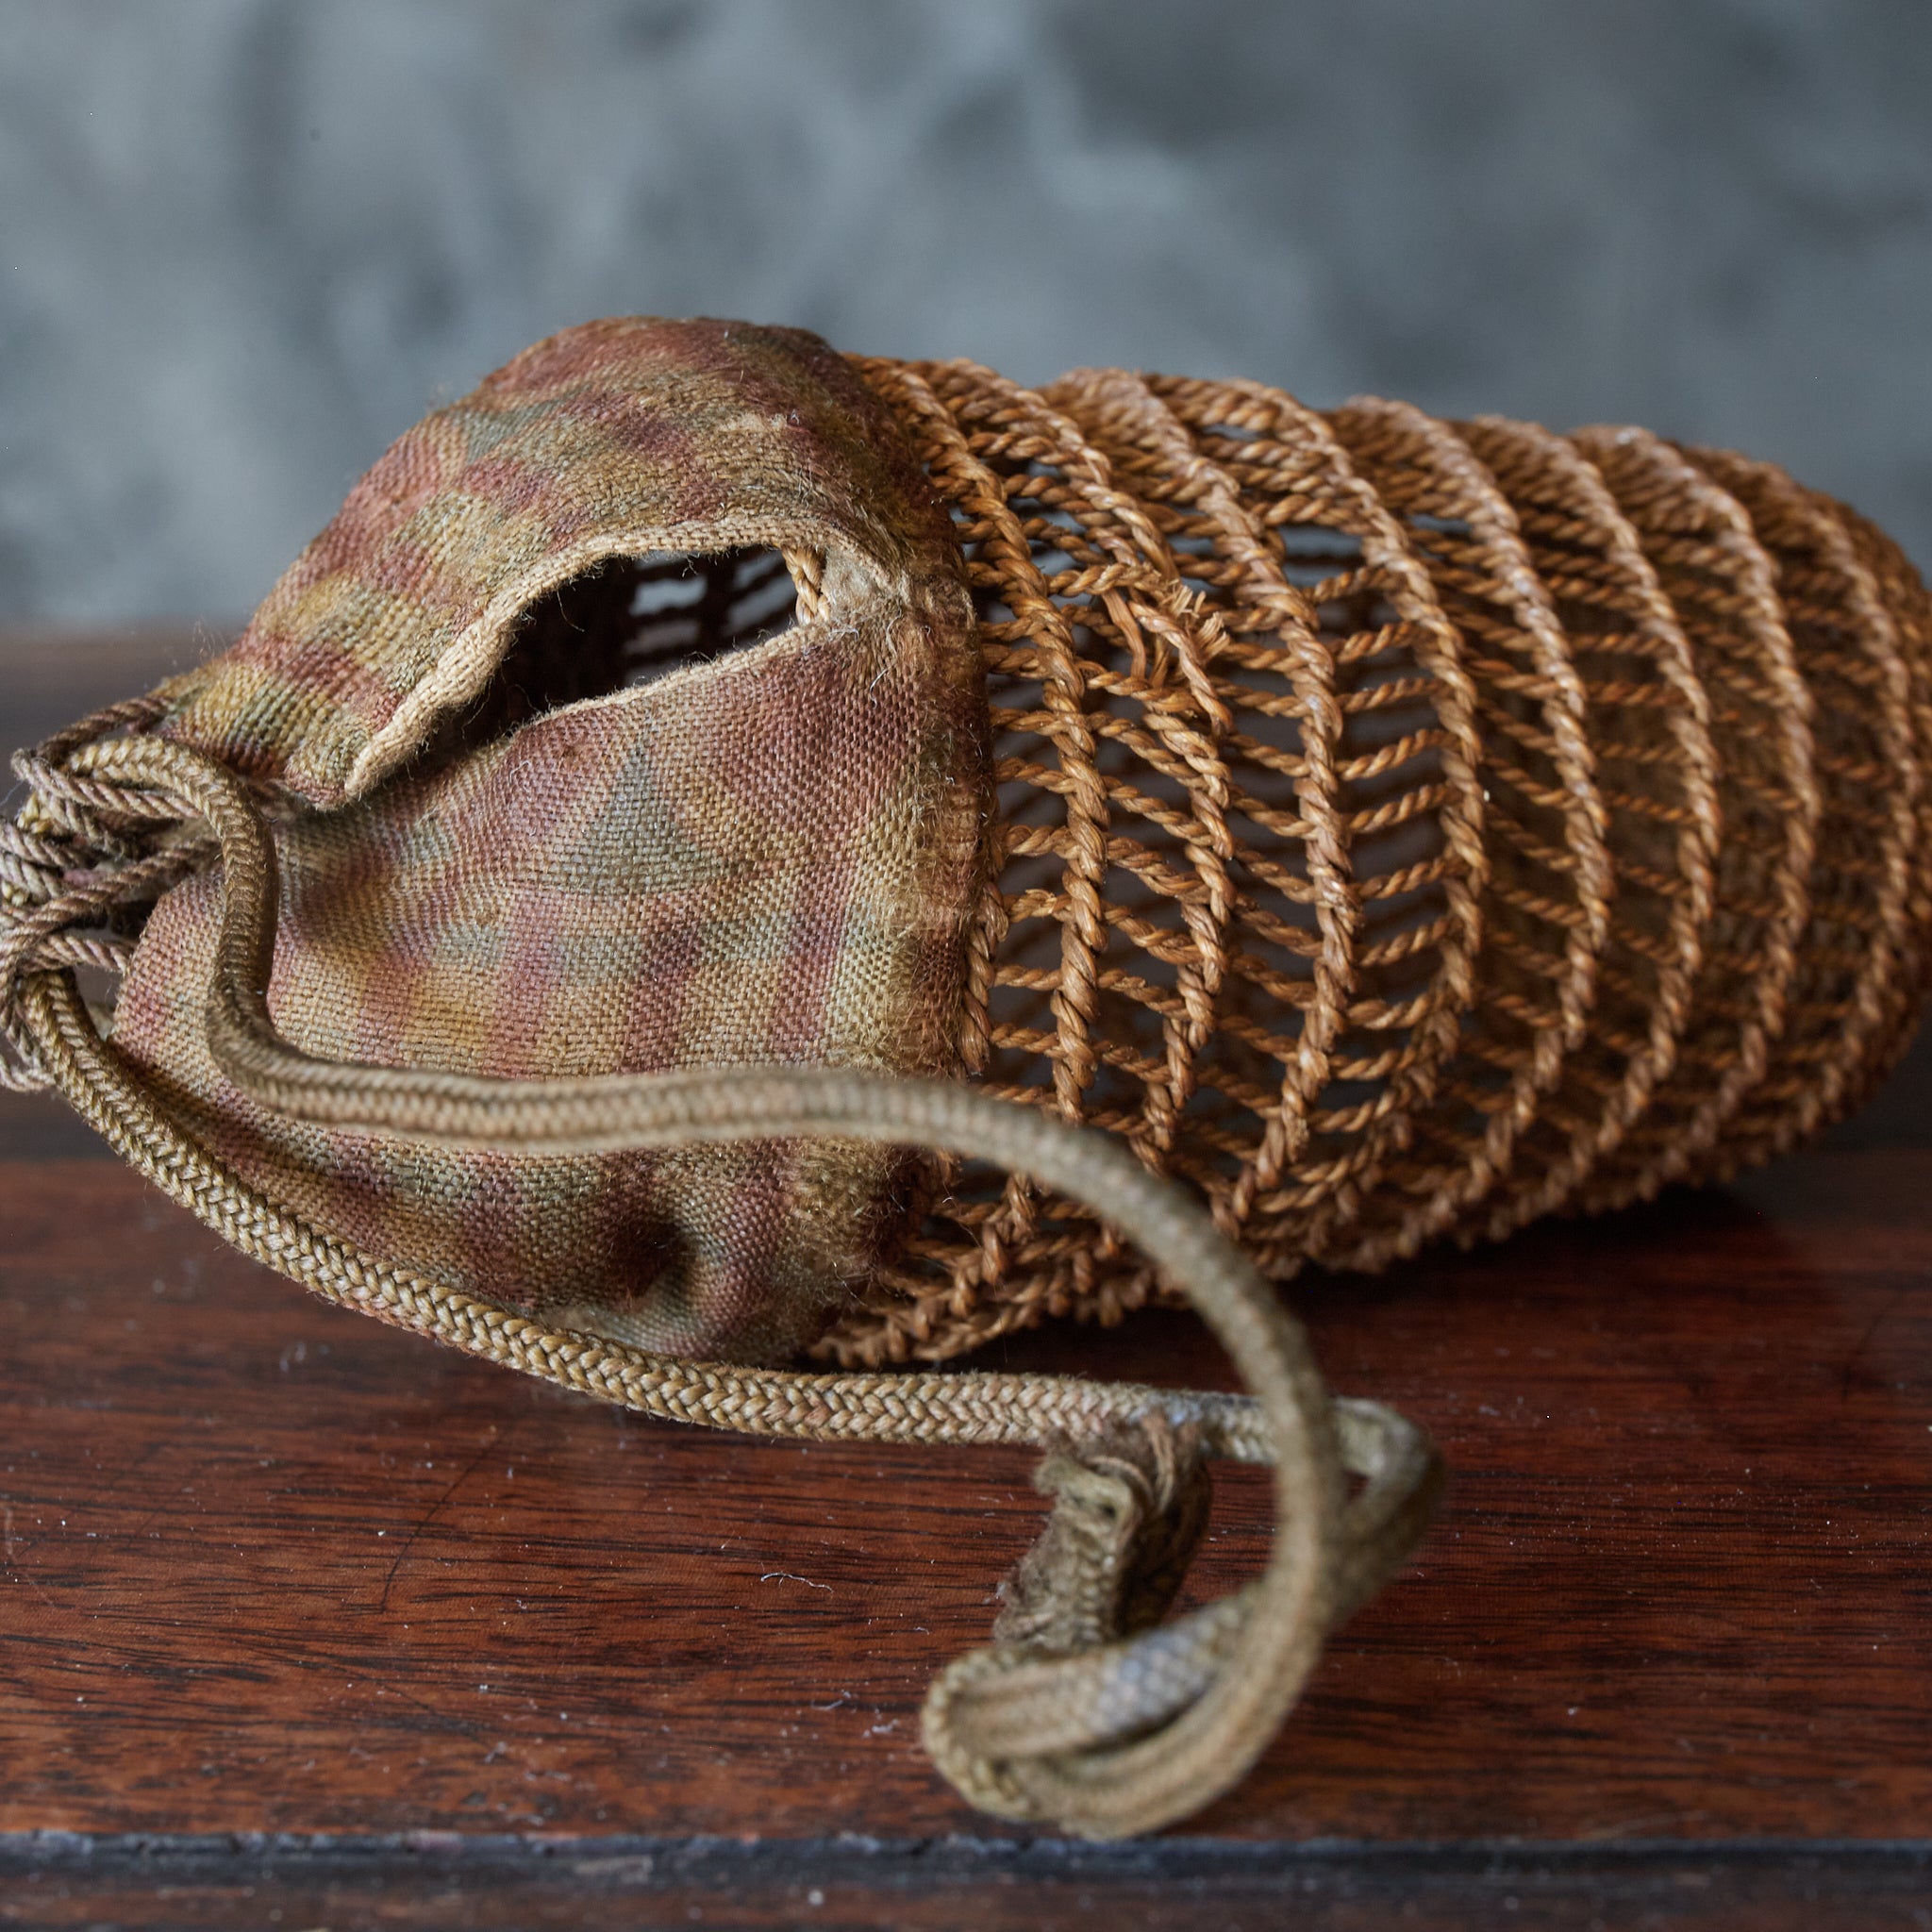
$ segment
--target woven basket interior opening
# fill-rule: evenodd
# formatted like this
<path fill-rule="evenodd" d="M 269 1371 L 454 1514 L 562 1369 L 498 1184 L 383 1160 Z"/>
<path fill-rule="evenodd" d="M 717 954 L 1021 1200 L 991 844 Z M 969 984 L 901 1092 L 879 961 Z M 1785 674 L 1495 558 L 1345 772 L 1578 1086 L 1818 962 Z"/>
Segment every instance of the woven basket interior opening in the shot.
<path fill-rule="evenodd" d="M 456 757 L 475 751 L 535 718 L 572 704 L 654 682 L 671 673 L 760 644 L 789 628 L 796 617 L 798 588 L 783 556 L 772 547 L 751 545 L 711 554 L 658 554 L 607 561 L 533 604 L 484 695 L 457 722 L 438 752 Z"/>

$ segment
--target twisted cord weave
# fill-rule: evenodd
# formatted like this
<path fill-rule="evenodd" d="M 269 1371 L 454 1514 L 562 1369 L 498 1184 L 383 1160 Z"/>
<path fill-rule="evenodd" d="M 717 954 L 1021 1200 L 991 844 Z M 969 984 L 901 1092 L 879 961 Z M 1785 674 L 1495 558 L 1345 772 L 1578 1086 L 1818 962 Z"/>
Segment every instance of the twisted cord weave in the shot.
<path fill-rule="evenodd" d="M 977 911 L 960 1061 L 988 1091 L 1120 1136 L 1151 1169 L 1184 1179 L 1275 1281 L 1307 1265 L 1377 1270 L 1430 1241 L 1496 1238 L 1546 1212 L 1609 1209 L 1775 1158 L 1856 1107 L 1904 1049 L 1924 996 L 1932 868 L 1932 619 L 1924 584 L 1882 532 L 1771 466 L 1618 427 L 1560 435 L 1492 417 L 1454 424 L 1373 398 L 1321 414 L 1265 386 L 1080 371 L 1036 393 L 973 364 L 863 361 L 955 517 L 979 613 L 1001 786 L 995 864 Z M 1113 1320 L 1167 1289 L 1081 1208 L 1033 1183 L 934 1158 L 916 1231 L 818 1352 L 843 1364 L 944 1358 L 1051 1315 Z"/>

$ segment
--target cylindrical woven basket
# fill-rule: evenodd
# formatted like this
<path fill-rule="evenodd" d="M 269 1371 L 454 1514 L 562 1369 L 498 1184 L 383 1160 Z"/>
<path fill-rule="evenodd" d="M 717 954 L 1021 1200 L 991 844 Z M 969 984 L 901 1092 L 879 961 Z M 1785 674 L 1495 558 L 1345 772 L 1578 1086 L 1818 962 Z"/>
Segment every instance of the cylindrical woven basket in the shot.
<path fill-rule="evenodd" d="M 1441 1470 L 1423 1432 L 1370 1401 L 1331 1398 L 1275 1284 L 1305 1265 L 1374 1270 L 1432 1241 L 1494 1238 L 1544 1212 L 1606 1209 L 1774 1157 L 1855 1106 L 1903 1047 L 1924 993 L 1932 908 L 1932 604 L 1888 539 L 1771 467 L 1619 429 L 1571 435 L 1363 400 L 1324 415 L 1263 386 L 1085 372 L 1033 394 L 974 366 L 846 360 L 802 332 L 617 317 L 542 342 L 398 441 L 278 584 L 233 651 L 19 758 L 27 801 L 0 834 L 0 1080 L 58 1087 L 130 1161 L 238 1246 L 332 1300 L 647 1415 L 791 1437 L 1040 1445 L 1053 1515 L 1008 1586 L 993 1638 L 934 1680 L 921 1731 L 938 1768 L 982 1808 L 1104 1838 L 1174 1823 L 1229 1787 L 1267 1745 L 1334 1625 L 1399 1568 L 1431 1515 Z M 842 1372 L 953 1356 L 1051 1314 L 1114 1319 L 1158 1293 L 1186 1297 L 1226 1346 L 1246 1396 L 989 1371 Z M 1165 1617 L 1207 1518 L 1204 1457 L 1273 1465 L 1277 1534 L 1263 1572 L 1235 1594 Z M 111 1041 L 76 971 L 122 979 Z M 836 1374 L 776 1366 L 807 1343 Z"/>
<path fill-rule="evenodd" d="M 1261 385 L 1079 372 L 1035 394 L 972 364 L 861 363 L 914 442 L 955 520 L 977 601 L 998 758 L 999 824 L 976 923 L 960 1060 L 993 1090 L 1124 1135 L 1151 1167 L 1184 1176 L 1277 1279 L 1305 1264 L 1374 1270 L 1434 1239 L 1495 1237 L 1548 1211 L 1607 1208 L 1773 1158 L 1856 1106 L 1907 1041 L 1924 985 L 1932 608 L 1914 570 L 1882 532 L 1771 466 L 1619 428 L 1555 434 L 1494 417 L 1453 425 L 1375 399 L 1320 413 Z M 929 1161 L 919 1229 L 818 1352 L 841 1364 L 949 1357 L 1049 1314 L 1114 1319 L 1159 1291 L 1149 1269 L 1078 1209 L 1022 1181 Z"/>

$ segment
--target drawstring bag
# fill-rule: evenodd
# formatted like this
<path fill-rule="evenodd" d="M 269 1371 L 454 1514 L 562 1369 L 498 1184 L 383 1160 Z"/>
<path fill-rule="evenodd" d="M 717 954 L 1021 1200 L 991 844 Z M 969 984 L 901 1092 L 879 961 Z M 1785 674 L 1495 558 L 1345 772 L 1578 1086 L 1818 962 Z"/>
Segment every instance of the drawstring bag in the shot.
<path fill-rule="evenodd" d="M 924 1714 L 934 1761 L 974 1805 L 1097 1838 L 1171 1824 L 1235 1784 L 1277 1730 L 1331 1629 L 1397 1569 L 1427 1521 L 1441 1470 L 1422 1433 L 1376 1404 L 1329 1397 L 1274 1287 L 1304 1264 L 1376 1269 L 1433 1240 L 1492 1237 L 1556 1208 L 1606 1208 L 1777 1155 L 1854 1106 L 1908 1037 L 1926 972 L 1932 608 L 1912 569 L 1871 525 L 1767 467 L 1619 429 L 1558 437 L 1496 418 L 1451 426 L 1385 401 L 1319 414 L 1263 386 L 1081 372 L 1036 394 L 976 367 L 849 359 L 796 330 L 617 319 L 541 342 L 393 445 L 223 656 L 16 758 L 27 798 L 0 839 L 0 1011 L 12 1085 L 55 1085 L 128 1159 L 234 1244 L 329 1299 L 650 1415 L 821 1438 L 1041 1444 L 1048 1525 L 1006 1586 L 992 1642 L 940 1674 Z M 1197 1307 L 1251 1391 L 1238 1397 L 935 1366 L 1049 1314 L 1116 1319 L 1156 1297 Z M 1173 1617 L 1218 1456 L 1273 1465 L 1275 1545 L 1244 1590 Z"/>

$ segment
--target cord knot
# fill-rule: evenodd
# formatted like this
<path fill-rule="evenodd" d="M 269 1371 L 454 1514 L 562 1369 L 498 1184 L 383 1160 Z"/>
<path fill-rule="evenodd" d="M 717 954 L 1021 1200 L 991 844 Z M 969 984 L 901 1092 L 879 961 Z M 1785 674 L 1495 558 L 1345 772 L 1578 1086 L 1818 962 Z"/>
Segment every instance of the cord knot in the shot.
<path fill-rule="evenodd" d="M 993 1627 L 995 1644 L 1047 1655 L 1067 1655 L 1153 1627 L 1170 1609 L 1208 1521 L 1212 1489 L 1193 1424 L 1175 1426 L 1158 1410 L 1083 1442 L 1057 1444 L 1035 1471 L 1034 1487 L 1053 1498 L 1053 1509 L 1042 1535 L 1000 1586 L 1003 1608 Z"/>
<path fill-rule="evenodd" d="M 214 855 L 210 841 L 179 836 L 179 807 L 151 791 L 95 779 L 71 768 L 72 753 L 110 734 L 149 725 L 157 713 L 157 700 L 145 697 L 95 713 L 32 752 L 15 754 L 13 773 L 29 788 L 12 821 L 0 821 L 0 1088 L 22 1092 L 53 1084 L 19 1009 L 25 982 L 40 973 L 84 966 L 114 977 L 125 972 L 130 957 L 130 916 L 138 926 L 140 908 Z"/>

